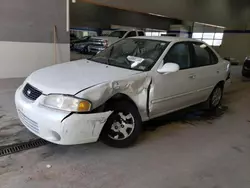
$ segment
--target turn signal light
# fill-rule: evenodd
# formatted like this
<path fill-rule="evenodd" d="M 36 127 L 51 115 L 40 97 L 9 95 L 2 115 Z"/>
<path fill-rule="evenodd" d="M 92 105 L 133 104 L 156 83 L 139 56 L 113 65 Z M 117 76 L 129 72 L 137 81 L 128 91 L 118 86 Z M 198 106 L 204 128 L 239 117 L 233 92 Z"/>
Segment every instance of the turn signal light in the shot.
<path fill-rule="evenodd" d="M 79 112 L 83 112 L 90 111 L 91 107 L 91 103 L 87 101 L 81 101 L 78 105 L 78 110 Z"/>

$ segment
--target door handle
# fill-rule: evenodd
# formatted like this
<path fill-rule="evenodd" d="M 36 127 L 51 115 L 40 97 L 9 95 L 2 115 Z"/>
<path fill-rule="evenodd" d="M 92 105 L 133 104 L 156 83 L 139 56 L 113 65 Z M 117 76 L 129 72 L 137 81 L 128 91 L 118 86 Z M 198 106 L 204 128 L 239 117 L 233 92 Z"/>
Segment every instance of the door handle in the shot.
<path fill-rule="evenodd" d="M 195 79 L 196 77 L 196 75 L 192 74 L 193 75 L 189 75 L 190 80 L 191 79 Z"/>

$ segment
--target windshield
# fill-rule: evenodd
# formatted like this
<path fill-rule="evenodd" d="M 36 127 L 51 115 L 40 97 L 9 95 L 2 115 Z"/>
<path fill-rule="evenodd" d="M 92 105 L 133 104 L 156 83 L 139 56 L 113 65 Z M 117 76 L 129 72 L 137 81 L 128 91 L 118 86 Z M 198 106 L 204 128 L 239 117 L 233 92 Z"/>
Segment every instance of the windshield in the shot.
<path fill-rule="evenodd" d="M 121 38 L 125 35 L 127 31 L 113 31 L 115 32 L 110 33 L 109 37 L 116 37 Z"/>
<path fill-rule="evenodd" d="M 145 39 L 128 38 L 123 40 L 122 40 L 112 45 L 105 50 L 99 53 L 95 56 L 90 59 L 96 62 L 103 63 L 111 65 L 128 69 L 143 71 L 149 71 L 154 65 L 168 45 L 170 43 L 169 42 L 153 40 Z"/>

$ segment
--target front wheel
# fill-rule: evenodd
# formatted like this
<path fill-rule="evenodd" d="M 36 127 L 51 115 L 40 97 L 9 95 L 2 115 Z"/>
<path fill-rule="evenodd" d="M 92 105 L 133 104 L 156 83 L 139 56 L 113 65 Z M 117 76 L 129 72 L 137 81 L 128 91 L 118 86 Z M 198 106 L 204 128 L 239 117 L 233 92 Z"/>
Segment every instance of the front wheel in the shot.
<path fill-rule="evenodd" d="M 142 124 L 140 115 L 136 107 L 130 102 L 124 101 L 125 102 L 121 101 L 122 102 L 117 102 L 108 107 L 108 110 L 112 110 L 113 112 L 109 117 L 103 129 L 100 137 L 103 142 L 108 145 L 113 147 L 124 148 L 122 147 L 127 147 L 135 143 L 141 131 Z"/>

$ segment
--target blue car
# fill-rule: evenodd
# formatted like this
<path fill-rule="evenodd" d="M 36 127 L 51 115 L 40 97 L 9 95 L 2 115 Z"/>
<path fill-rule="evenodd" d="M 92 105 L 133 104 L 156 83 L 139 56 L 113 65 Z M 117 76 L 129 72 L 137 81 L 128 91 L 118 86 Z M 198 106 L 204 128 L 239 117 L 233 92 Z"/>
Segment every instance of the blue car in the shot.
<path fill-rule="evenodd" d="M 75 50 L 76 45 L 80 44 L 81 43 L 85 43 L 89 41 L 90 37 L 91 36 L 86 36 L 84 37 L 79 39 L 71 40 L 70 43 L 70 47 L 71 51 Z"/>
<path fill-rule="evenodd" d="M 88 47 L 91 43 L 87 42 L 81 42 L 83 43 L 78 43 L 74 45 L 74 51 L 84 54 L 87 54 L 89 52 Z"/>

